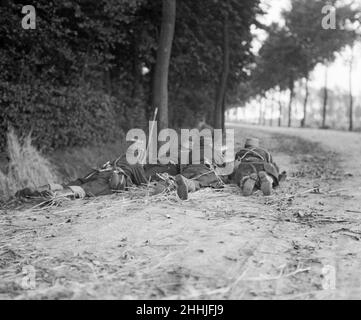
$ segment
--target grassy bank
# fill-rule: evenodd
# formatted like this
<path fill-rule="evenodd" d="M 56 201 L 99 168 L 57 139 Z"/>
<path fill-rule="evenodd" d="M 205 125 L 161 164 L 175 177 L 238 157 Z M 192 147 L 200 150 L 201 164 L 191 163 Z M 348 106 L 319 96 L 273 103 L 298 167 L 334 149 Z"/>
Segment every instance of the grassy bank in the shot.
<path fill-rule="evenodd" d="M 21 140 L 14 131 L 10 130 L 7 135 L 7 153 L 3 154 L 0 160 L 0 199 L 4 200 L 9 198 L 14 195 L 17 190 L 28 187 L 33 188 L 51 183 L 66 183 L 88 173 L 91 169 L 117 157 L 124 149 L 122 142 L 105 144 L 79 148 L 72 148 L 60 150 L 44 155 L 33 146 L 30 135 Z"/>

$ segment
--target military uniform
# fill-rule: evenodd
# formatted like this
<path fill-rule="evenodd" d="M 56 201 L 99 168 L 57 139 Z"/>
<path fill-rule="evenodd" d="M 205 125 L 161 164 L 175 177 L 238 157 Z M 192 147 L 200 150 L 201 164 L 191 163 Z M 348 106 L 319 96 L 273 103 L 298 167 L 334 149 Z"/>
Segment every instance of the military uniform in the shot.
<path fill-rule="evenodd" d="M 117 159 L 104 165 L 100 168 L 93 170 L 84 177 L 63 185 L 47 185 L 34 190 L 27 188 L 17 192 L 15 196 L 22 197 L 46 197 L 50 194 L 60 195 L 74 197 L 82 197 L 87 196 L 91 197 L 102 196 L 111 194 L 115 191 L 121 191 L 133 186 L 138 186 L 145 185 L 153 181 L 159 181 L 159 174 L 167 174 L 175 177 L 179 172 L 178 166 L 172 164 L 164 165 L 160 164 L 154 165 L 139 165 L 141 164 L 130 165 L 126 159 L 125 154 Z"/>
<path fill-rule="evenodd" d="M 271 195 L 272 189 L 278 186 L 280 178 L 279 169 L 277 165 L 273 160 L 272 156 L 268 150 L 259 147 L 259 143 L 258 139 L 247 139 L 246 146 L 236 154 L 236 163 L 235 170 L 229 178 L 231 182 L 239 185 L 242 189 L 244 195 L 248 196 L 252 194 L 254 190 L 259 189 L 266 195 Z"/>
<path fill-rule="evenodd" d="M 277 165 L 273 160 L 272 156 L 267 150 L 260 148 L 252 148 L 245 148 L 239 151 L 236 155 L 236 162 L 239 162 L 234 171 L 230 177 L 231 181 L 237 184 L 245 177 L 250 175 L 253 173 L 258 173 L 263 171 L 272 177 L 273 181 L 273 187 L 277 187 L 279 184 L 279 169 Z"/>

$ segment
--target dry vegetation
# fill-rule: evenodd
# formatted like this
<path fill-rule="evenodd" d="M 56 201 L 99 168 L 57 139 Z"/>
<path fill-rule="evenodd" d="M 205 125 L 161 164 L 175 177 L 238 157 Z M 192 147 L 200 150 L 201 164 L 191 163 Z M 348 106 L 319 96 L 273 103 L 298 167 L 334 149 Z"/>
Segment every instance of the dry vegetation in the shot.
<path fill-rule="evenodd" d="M 27 187 L 36 187 L 52 183 L 65 183 L 76 179 L 87 174 L 92 169 L 108 161 L 116 158 L 124 149 L 122 142 L 112 143 L 79 148 L 72 148 L 65 150 L 61 150 L 50 153 L 45 156 L 33 146 L 30 134 L 23 139 L 19 138 L 13 129 L 10 129 L 7 135 L 7 150 L 6 155 L 9 160 L 2 159 L 0 170 L 0 199 L 4 200 L 14 195 L 17 190 Z"/>
<path fill-rule="evenodd" d="M 2 172 L 0 169 L 0 198 L 8 198 L 14 194 L 17 190 L 28 187 L 32 187 L 32 188 L 56 182 L 58 180 L 56 172 L 50 163 L 32 144 L 30 135 L 27 136 L 21 141 L 18 137 L 13 129 L 10 129 L 7 135 L 7 152 L 10 160 L 7 166 L 7 172 Z"/>

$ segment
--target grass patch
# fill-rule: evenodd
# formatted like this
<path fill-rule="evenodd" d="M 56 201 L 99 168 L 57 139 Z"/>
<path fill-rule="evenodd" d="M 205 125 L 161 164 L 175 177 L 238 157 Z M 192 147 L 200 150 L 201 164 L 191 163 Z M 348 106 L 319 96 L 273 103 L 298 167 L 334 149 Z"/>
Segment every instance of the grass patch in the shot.
<path fill-rule="evenodd" d="M 51 164 L 32 144 L 31 138 L 30 134 L 23 139 L 21 141 L 13 129 L 10 129 L 7 135 L 7 152 L 9 160 L 6 172 L 0 171 L 0 197 L 6 199 L 12 196 L 17 190 L 28 187 L 34 188 L 59 181 L 57 175 Z"/>
<path fill-rule="evenodd" d="M 4 158 L 0 160 L 0 199 L 4 200 L 10 198 L 17 191 L 23 188 L 30 187 L 34 188 L 45 185 L 49 183 L 67 183 L 87 174 L 93 169 L 105 163 L 110 160 L 114 160 L 126 150 L 122 140 L 115 143 L 110 143 L 80 148 L 71 148 L 63 150 L 58 150 L 48 154 L 46 158 L 32 145 L 31 137 L 28 136 L 23 139 L 19 139 L 14 130 L 10 129 L 7 135 L 7 150 L 6 154 L 0 155 Z"/>
<path fill-rule="evenodd" d="M 80 148 L 71 148 L 64 150 L 58 150 L 48 156 L 53 166 L 56 167 L 63 182 L 67 183 L 68 182 L 87 175 L 91 170 L 102 165 L 108 161 L 114 160 L 125 151 L 125 146 L 122 141 L 111 143 Z"/>

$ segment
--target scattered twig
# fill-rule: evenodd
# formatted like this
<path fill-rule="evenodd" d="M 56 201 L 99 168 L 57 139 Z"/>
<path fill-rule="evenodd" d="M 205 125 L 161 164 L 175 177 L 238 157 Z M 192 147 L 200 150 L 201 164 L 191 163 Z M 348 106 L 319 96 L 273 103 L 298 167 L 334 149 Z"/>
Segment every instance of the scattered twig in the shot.
<path fill-rule="evenodd" d="M 346 213 L 357 213 L 361 214 L 361 211 L 351 210 L 346 210 Z"/>
<path fill-rule="evenodd" d="M 283 200 L 286 200 L 293 199 L 297 197 L 298 197 L 311 193 L 319 194 L 323 194 L 320 190 L 320 188 L 318 187 L 314 187 L 314 188 L 303 191 L 304 192 L 297 193 L 293 195 L 286 196 L 279 199 L 276 199 L 281 201 Z"/>
<path fill-rule="evenodd" d="M 283 278 L 286 278 L 297 275 L 298 274 L 307 272 L 311 271 L 311 268 L 303 268 L 305 269 L 300 268 L 292 272 L 284 275 L 282 270 L 279 275 L 276 277 L 272 277 L 264 275 L 261 275 L 260 277 L 246 278 L 242 280 L 244 281 L 272 281 L 279 280 Z"/>

